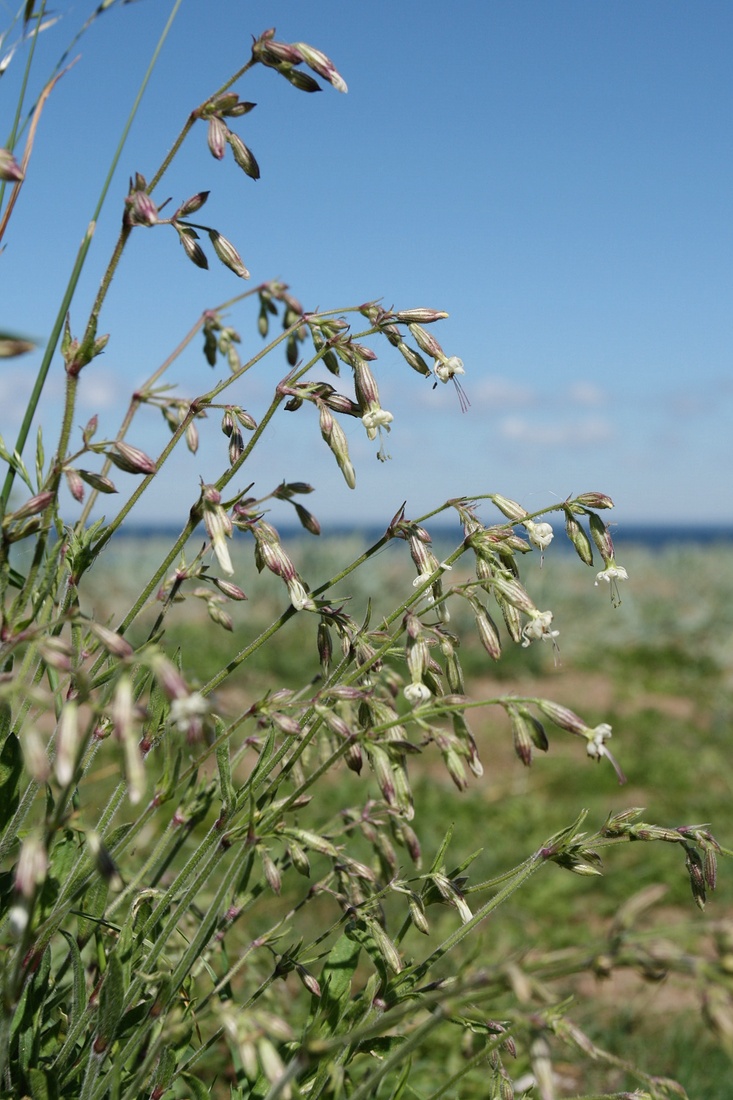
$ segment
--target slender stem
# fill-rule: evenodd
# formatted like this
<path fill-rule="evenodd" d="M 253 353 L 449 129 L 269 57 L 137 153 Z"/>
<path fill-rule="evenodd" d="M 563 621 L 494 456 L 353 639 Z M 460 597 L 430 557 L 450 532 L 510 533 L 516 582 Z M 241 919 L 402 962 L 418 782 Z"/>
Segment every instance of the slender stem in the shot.
<path fill-rule="evenodd" d="M 199 117 L 202 110 L 226 91 L 251 68 L 256 64 L 255 59 L 251 59 L 195 110 L 189 116 L 165 159 L 151 181 L 147 189 L 150 194 L 158 184 L 174 159 L 188 134 Z"/>

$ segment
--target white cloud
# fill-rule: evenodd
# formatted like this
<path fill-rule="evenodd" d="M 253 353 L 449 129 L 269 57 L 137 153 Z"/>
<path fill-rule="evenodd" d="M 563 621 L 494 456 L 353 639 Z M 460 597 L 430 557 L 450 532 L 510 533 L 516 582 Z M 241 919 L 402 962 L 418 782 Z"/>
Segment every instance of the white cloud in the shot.
<path fill-rule="evenodd" d="M 466 386 L 472 406 L 484 408 L 488 411 L 497 411 L 514 407 L 526 407 L 537 403 L 539 393 L 533 387 L 499 376 L 493 376 L 482 379 L 474 384 L 470 379 L 466 382 Z"/>
<path fill-rule="evenodd" d="M 608 442 L 614 434 L 611 424 L 602 417 L 559 421 L 533 421 L 521 416 L 505 417 L 500 425 L 500 434 L 504 439 L 530 446 L 549 448 L 588 446 Z"/>
<path fill-rule="evenodd" d="M 573 403 L 583 406 L 597 406 L 605 404 L 608 400 L 608 393 L 598 386 L 593 383 L 582 381 L 571 384 L 568 390 L 568 399 Z"/>

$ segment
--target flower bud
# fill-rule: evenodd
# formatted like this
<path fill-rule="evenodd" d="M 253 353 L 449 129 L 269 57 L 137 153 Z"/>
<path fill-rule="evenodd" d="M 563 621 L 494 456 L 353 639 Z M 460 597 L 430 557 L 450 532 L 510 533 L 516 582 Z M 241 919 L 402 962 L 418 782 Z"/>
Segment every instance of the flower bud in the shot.
<path fill-rule="evenodd" d="M 538 704 L 543 713 L 557 726 L 573 734 L 583 736 L 589 728 L 585 722 L 576 714 L 568 708 L 552 701 L 542 699 Z"/>
<path fill-rule="evenodd" d="M 347 439 L 343 430 L 323 403 L 320 403 L 320 424 L 322 437 L 332 451 L 342 472 L 347 484 L 351 489 L 355 488 L 356 481 L 355 472 L 349 456 Z"/>
<path fill-rule="evenodd" d="M 239 407 L 234 407 L 233 411 L 239 424 L 247 430 L 252 431 L 256 430 L 257 426 L 256 420 L 245 410 Z"/>
<path fill-rule="evenodd" d="M 472 600 L 471 604 L 474 610 L 477 629 L 482 646 L 493 660 L 499 660 L 501 656 L 501 643 L 498 630 L 483 604 L 477 600 Z"/>
<path fill-rule="evenodd" d="M 279 71 L 296 89 L 309 93 L 319 92 L 322 90 L 318 82 L 307 74 L 298 69 L 287 69 L 283 68 Z"/>
<path fill-rule="evenodd" d="M 158 208 L 145 190 L 135 190 L 125 198 L 126 207 L 125 220 L 127 225 L 151 227 L 158 222 Z"/>
<path fill-rule="evenodd" d="M 208 124 L 207 140 L 210 151 L 212 155 L 215 159 L 221 160 L 224 156 L 227 138 L 229 132 L 228 128 L 221 118 L 216 115 L 212 115 L 209 119 Z"/>
<path fill-rule="evenodd" d="M 330 83 L 339 92 L 346 93 L 348 89 L 346 83 L 338 72 L 330 59 L 319 50 L 302 42 L 294 43 L 294 48 L 301 54 L 302 58 L 311 69 Z"/>
<path fill-rule="evenodd" d="M 72 781 L 76 766 L 79 741 L 78 708 L 75 700 L 67 700 L 63 706 L 59 720 L 56 745 L 55 773 L 58 784 L 62 787 L 66 787 Z"/>
<path fill-rule="evenodd" d="M 495 574 L 491 580 L 492 588 L 504 600 L 520 611 L 526 614 L 534 614 L 537 609 L 526 591 L 519 581 L 501 576 Z"/>
<path fill-rule="evenodd" d="M 116 466 L 125 471 L 136 474 L 152 475 L 156 473 L 157 469 L 156 463 L 141 450 L 122 441 L 114 442 L 105 453 Z"/>
<path fill-rule="evenodd" d="M 600 509 L 609 509 L 614 507 L 614 503 L 610 497 L 605 494 L 597 492 L 587 492 L 575 498 L 575 502 L 585 507 Z"/>
<path fill-rule="evenodd" d="M 241 432 L 237 429 L 232 431 L 229 440 L 229 445 L 228 449 L 230 465 L 234 466 L 243 453 L 244 449 L 243 438 Z"/>
<path fill-rule="evenodd" d="M 44 845 L 40 837 L 31 833 L 23 840 L 19 857 L 15 870 L 15 888 L 20 895 L 27 899 L 33 898 L 37 890 L 45 880 L 48 868 L 48 856 Z"/>
<path fill-rule="evenodd" d="M 408 327 L 413 337 L 421 350 L 435 359 L 440 360 L 444 359 L 445 355 L 441 346 L 436 339 L 424 330 L 419 324 L 411 323 Z"/>
<path fill-rule="evenodd" d="M 94 472 L 81 469 L 77 471 L 81 479 L 98 492 L 109 494 L 116 494 L 117 490 L 112 481 L 108 478 Z"/>
<path fill-rule="evenodd" d="M 403 342 L 400 342 L 397 346 L 403 357 L 411 368 L 423 376 L 429 377 L 432 373 L 430 368 L 420 354 Z"/>
<path fill-rule="evenodd" d="M 213 578 L 214 585 L 227 597 L 236 601 L 243 601 L 249 599 L 240 587 L 229 581 L 223 580 L 219 578 Z"/>
<path fill-rule="evenodd" d="M 394 320 L 401 323 L 412 324 L 410 323 L 425 324 L 431 323 L 450 317 L 447 312 L 423 308 L 417 308 L 394 312 Z"/>
<path fill-rule="evenodd" d="M 189 259 L 197 266 L 205 270 L 208 269 L 208 260 L 197 240 L 197 235 L 195 231 L 189 227 L 182 226 L 174 222 L 174 225 L 178 233 L 180 242 Z"/>
<path fill-rule="evenodd" d="M 210 193 L 209 191 L 203 191 L 194 195 L 183 203 L 176 213 L 175 218 L 180 218 L 188 216 L 193 213 L 197 212 L 204 204 L 207 200 Z"/>
<path fill-rule="evenodd" d="M 593 551 L 591 542 L 585 531 L 575 518 L 570 509 L 565 509 L 565 525 L 566 535 L 574 547 L 578 555 L 585 564 L 589 566 L 593 566 Z"/>
<path fill-rule="evenodd" d="M 515 501 L 498 494 L 491 494 L 490 498 L 497 508 L 508 518 L 514 522 L 518 522 L 525 518 L 528 513 L 520 504 Z"/>
<path fill-rule="evenodd" d="M 4 148 L 0 148 L 0 181 L 16 183 L 20 181 L 24 178 L 24 174 L 20 166 L 11 152 Z"/>
<path fill-rule="evenodd" d="M 589 524 L 591 536 L 601 555 L 606 565 L 614 558 L 614 547 L 608 526 L 594 513 L 590 513 L 589 518 Z"/>
<path fill-rule="evenodd" d="M 249 273 L 243 263 L 239 254 L 232 244 L 228 240 L 215 230 L 209 230 L 208 234 L 216 254 L 220 261 L 237 275 L 245 279 L 249 278 Z"/>
<path fill-rule="evenodd" d="M 100 642 L 106 651 L 111 655 L 119 659 L 124 660 L 128 659 L 133 656 L 134 650 L 131 644 L 118 633 L 96 622 L 91 621 L 88 625 L 90 630 Z"/>
<path fill-rule="evenodd" d="M 22 748 L 25 766 L 28 773 L 36 784 L 41 785 L 47 783 L 51 772 L 51 767 L 46 747 L 37 730 L 31 727 L 24 734 L 22 742 Z"/>
<path fill-rule="evenodd" d="M 246 175 L 255 180 L 260 179 L 260 172 L 258 164 L 254 156 L 238 135 L 227 129 L 226 139 L 231 148 L 234 159 L 237 165 L 244 171 Z"/>
<path fill-rule="evenodd" d="M 54 494 L 50 491 L 45 491 L 32 497 L 12 513 L 7 513 L 3 520 L 3 528 L 12 522 L 24 520 L 32 516 L 41 514 L 54 499 Z"/>

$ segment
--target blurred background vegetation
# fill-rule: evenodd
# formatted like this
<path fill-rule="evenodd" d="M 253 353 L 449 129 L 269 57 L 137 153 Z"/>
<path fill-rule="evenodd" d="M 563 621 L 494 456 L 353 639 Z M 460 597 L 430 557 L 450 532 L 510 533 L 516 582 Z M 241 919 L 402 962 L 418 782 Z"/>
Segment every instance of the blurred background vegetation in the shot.
<path fill-rule="evenodd" d="M 410 763 L 425 864 L 429 863 L 449 826 L 453 827 L 449 864 L 456 864 L 480 847 L 470 879 L 480 882 L 512 866 L 587 806 L 589 828 L 598 828 L 609 813 L 633 806 L 645 807 L 644 820 L 671 827 L 706 822 L 723 846 L 733 846 L 730 746 L 733 674 L 733 558 L 730 543 L 670 545 L 656 548 L 617 541 L 617 558 L 630 573 L 618 609 L 611 606 L 607 585 L 594 586 L 595 575 L 564 546 L 553 544 L 541 563 L 537 552 L 522 561 L 525 585 L 539 608 L 552 607 L 559 632 L 559 655 L 545 644 L 523 649 L 507 640 L 501 662 L 494 664 L 477 641 L 469 609 L 454 599 L 451 607 L 467 638 L 461 653 L 469 693 L 475 698 L 508 694 L 539 695 L 567 704 L 591 724 L 609 722 L 613 728 L 612 748 L 629 780 L 620 788 L 611 767 L 588 760 L 582 740 L 550 731 L 550 749 L 526 769 L 513 752 L 510 728 L 501 707 L 485 707 L 469 713 L 485 772 L 462 793 L 456 791 L 439 758 L 429 750 Z M 553 866 L 535 878 L 485 925 L 475 957 L 523 959 L 534 950 L 559 951 L 595 941 L 600 952 L 617 908 L 638 890 L 658 884 L 660 899 L 640 923 L 650 942 L 668 937 L 711 944 L 722 922 L 733 915 L 733 869 L 723 860 L 717 890 L 701 914 L 693 904 L 686 872 L 676 845 L 625 845 L 608 853 L 602 878 L 580 878 Z M 681 1080 L 692 1098 L 729 1098 L 730 1061 L 703 1021 L 693 979 L 647 982 L 625 973 L 606 981 L 589 977 L 567 984 L 566 993 L 576 998 L 572 1016 L 599 1043 L 652 1072 Z M 258 576 L 249 544 L 239 536 L 232 547 L 237 579 L 247 593 L 249 602 L 229 605 L 234 621 L 232 635 L 209 620 L 204 602 L 191 597 L 173 608 L 166 623 L 167 644 L 197 658 L 185 674 L 203 684 L 288 606 L 283 586 L 271 575 Z M 302 613 L 220 687 L 216 704 L 230 716 L 242 711 L 269 687 L 297 689 L 317 677 L 316 618 Z M 101 621 L 123 613 L 167 545 L 151 536 L 121 540 L 90 573 L 83 599 Z M 414 571 L 405 543 L 395 540 L 361 570 L 334 588 L 333 599 L 349 597 L 349 613 L 358 618 L 366 612 L 368 594 L 379 593 L 371 609 L 371 626 L 411 588 Z M 365 537 L 354 534 L 322 539 L 298 535 L 284 541 L 301 575 L 314 587 L 366 547 Z M 343 805 L 380 797 L 370 772 L 357 776 L 343 767 L 337 781 L 319 792 L 318 821 L 338 815 Z M 584 1062 L 583 1077 L 571 1061 L 558 1067 L 567 1078 L 567 1095 L 634 1087 L 622 1071 Z M 458 1067 L 464 1054 L 447 1043 L 443 1055 L 446 1071 Z M 283 891 L 296 904 L 308 882 L 284 880 Z M 448 933 L 456 915 L 442 908 L 429 918 Z M 141 641 L 159 613 L 160 604 L 153 604 L 138 626 Z M 454 546 L 447 535 L 435 541 L 439 558 Z M 482 1095 L 480 1073 L 460 1087 Z M 312 909 L 308 905 L 298 932 L 308 938 Z M 420 1067 L 414 1067 L 410 1084 L 420 1096 Z M 446 581 L 463 579 L 460 562 Z M 98 781 L 108 779 L 101 761 Z"/>

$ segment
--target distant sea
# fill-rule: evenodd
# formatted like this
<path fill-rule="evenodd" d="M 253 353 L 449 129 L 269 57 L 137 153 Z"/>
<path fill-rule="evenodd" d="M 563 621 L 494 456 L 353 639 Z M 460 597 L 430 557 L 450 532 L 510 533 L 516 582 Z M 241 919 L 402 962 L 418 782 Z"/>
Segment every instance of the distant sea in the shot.
<path fill-rule="evenodd" d="M 652 549 L 677 545 L 700 546 L 733 545 L 733 525 L 705 523 L 649 524 L 614 522 L 611 517 L 611 533 L 616 547 L 634 545 Z M 384 534 L 384 528 L 368 525 L 330 525 L 324 523 L 323 537 L 328 539 L 352 537 L 358 537 L 368 544 L 377 540 Z M 180 527 L 167 524 L 139 524 L 128 526 L 117 532 L 117 539 L 121 536 L 133 539 L 174 539 L 180 532 Z M 429 527 L 433 540 L 440 543 L 447 542 L 455 543 L 460 536 L 460 529 L 457 524 L 452 527 L 437 524 Z M 300 537 L 311 538 L 300 526 L 275 521 L 275 525 L 284 541 Z M 555 519 L 554 524 L 558 537 L 562 531 L 562 523 Z"/>

